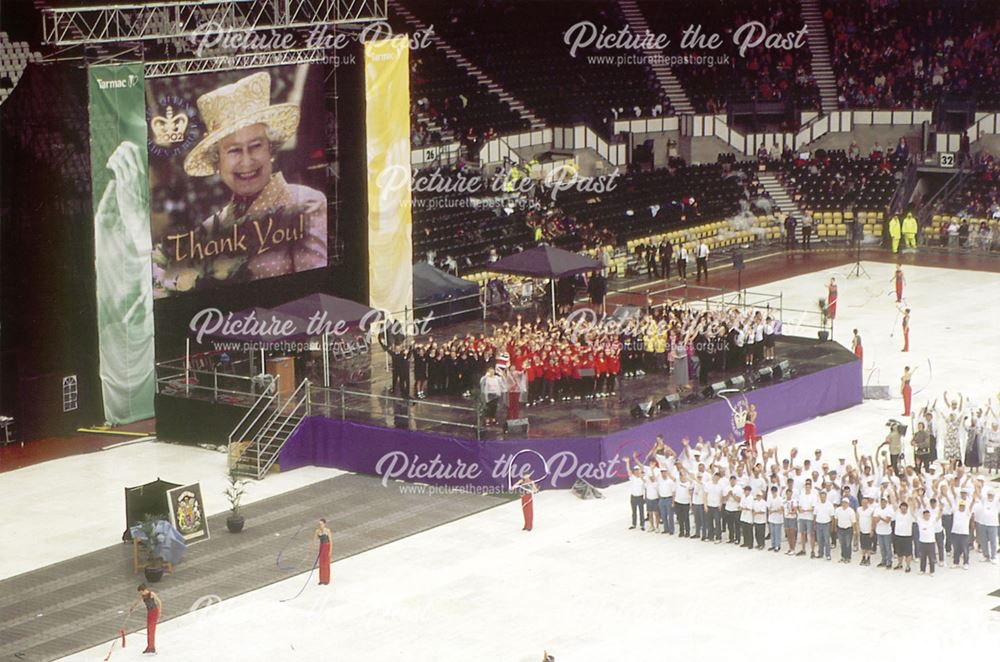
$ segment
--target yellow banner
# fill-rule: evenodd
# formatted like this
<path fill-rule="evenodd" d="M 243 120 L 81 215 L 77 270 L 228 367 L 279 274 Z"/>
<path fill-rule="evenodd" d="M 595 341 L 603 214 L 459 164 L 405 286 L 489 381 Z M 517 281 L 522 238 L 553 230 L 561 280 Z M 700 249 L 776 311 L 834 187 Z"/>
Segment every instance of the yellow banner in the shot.
<path fill-rule="evenodd" d="M 369 235 L 369 289 L 371 306 L 388 312 L 402 320 L 404 311 L 412 310 L 412 239 L 409 111 L 410 105 L 408 51 L 407 38 L 403 37 L 370 42 L 365 44 L 365 60 L 367 175 Z"/>

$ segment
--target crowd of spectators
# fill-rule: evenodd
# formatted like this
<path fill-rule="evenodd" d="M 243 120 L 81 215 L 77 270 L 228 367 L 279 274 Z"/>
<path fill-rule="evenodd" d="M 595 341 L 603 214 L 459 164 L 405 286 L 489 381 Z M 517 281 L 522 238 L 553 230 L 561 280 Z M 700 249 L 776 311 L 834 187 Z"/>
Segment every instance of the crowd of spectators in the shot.
<path fill-rule="evenodd" d="M 980 154 L 971 163 L 973 171 L 964 185 L 957 194 L 947 199 L 938 211 L 948 215 L 958 216 L 961 220 L 944 224 L 941 239 L 946 243 L 956 244 L 962 247 L 992 248 L 996 238 L 1000 241 L 1000 237 L 995 230 L 995 223 L 1000 220 L 1000 161 L 992 155 Z"/>
<path fill-rule="evenodd" d="M 811 54 L 806 46 L 792 50 L 751 48 L 741 57 L 732 43 L 733 31 L 751 21 L 762 21 L 770 34 L 796 32 L 803 24 L 798 0 L 757 0 L 735 3 L 724 0 L 706 0 L 693 4 L 661 2 L 657 0 L 642 0 L 640 6 L 654 32 L 668 34 L 679 41 L 678 26 L 701 25 L 705 34 L 720 34 L 727 46 L 716 51 L 691 49 L 689 54 L 702 56 L 730 54 L 729 62 L 723 65 L 704 57 L 703 62 L 682 64 L 672 68 L 698 112 L 723 113 L 730 101 L 792 101 L 801 109 L 819 108 L 819 92 L 811 67 Z"/>
<path fill-rule="evenodd" d="M 834 67 L 837 74 L 840 106 L 854 108 L 932 108 L 946 93 L 973 98 L 983 106 L 996 105 L 1000 98 L 997 92 L 1000 81 L 1000 52 L 997 48 L 997 39 L 1000 34 L 1000 5 L 992 0 L 957 0 L 946 3 L 929 0 L 825 0 L 824 22 L 829 27 Z"/>

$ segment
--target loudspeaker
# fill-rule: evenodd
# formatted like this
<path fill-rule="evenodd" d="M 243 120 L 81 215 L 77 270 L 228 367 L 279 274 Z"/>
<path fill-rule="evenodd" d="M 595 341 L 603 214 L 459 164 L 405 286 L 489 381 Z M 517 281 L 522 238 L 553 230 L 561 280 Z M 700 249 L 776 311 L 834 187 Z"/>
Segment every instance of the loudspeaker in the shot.
<path fill-rule="evenodd" d="M 726 389 L 726 382 L 718 382 L 710 385 L 702 389 L 702 396 L 705 398 L 710 398 L 714 397 L 721 391 Z"/>
<path fill-rule="evenodd" d="M 779 380 L 790 377 L 792 373 L 792 371 L 789 360 L 783 360 L 773 367 L 774 380 Z"/>
<path fill-rule="evenodd" d="M 727 383 L 730 388 L 741 389 L 745 387 L 746 383 L 746 379 L 742 376 L 736 376 L 727 380 Z"/>
<path fill-rule="evenodd" d="M 773 379 L 773 369 L 769 366 L 765 366 L 758 371 L 758 379 L 762 381 L 767 381 Z"/>
<path fill-rule="evenodd" d="M 657 408 L 659 412 L 666 412 L 679 409 L 680 396 L 676 394 L 671 394 L 663 397 L 657 404 Z"/>
<path fill-rule="evenodd" d="M 651 414 L 656 408 L 656 402 L 649 400 L 640 400 L 630 411 L 631 416 L 634 418 L 649 418 Z"/>
<path fill-rule="evenodd" d="M 506 422 L 506 432 L 508 436 L 527 437 L 529 432 L 530 426 L 527 416 L 522 418 L 511 419 Z"/>

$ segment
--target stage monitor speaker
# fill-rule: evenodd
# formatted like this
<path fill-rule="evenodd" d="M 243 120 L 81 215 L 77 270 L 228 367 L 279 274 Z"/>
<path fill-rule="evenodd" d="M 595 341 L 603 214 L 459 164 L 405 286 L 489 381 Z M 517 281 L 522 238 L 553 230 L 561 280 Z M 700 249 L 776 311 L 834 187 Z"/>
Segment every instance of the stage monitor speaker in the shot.
<path fill-rule="evenodd" d="M 680 404 L 680 396 L 676 394 L 669 394 L 660 399 L 660 400 L 657 404 L 657 408 L 659 412 L 663 412 L 674 411 L 678 409 Z"/>
<path fill-rule="evenodd" d="M 773 369 L 769 366 L 765 366 L 758 371 L 758 379 L 761 381 L 770 381 L 773 377 Z"/>
<path fill-rule="evenodd" d="M 791 376 L 792 371 L 789 360 L 783 360 L 774 366 L 773 371 L 775 381 L 787 378 Z"/>
<path fill-rule="evenodd" d="M 735 376 L 727 380 L 727 384 L 729 388 L 742 389 L 746 386 L 746 379 L 742 376 Z"/>
<path fill-rule="evenodd" d="M 710 398 L 714 397 L 721 391 L 726 389 L 726 382 L 718 382 L 710 385 L 702 389 L 702 396 L 705 398 Z"/>
<path fill-rule="evenodd" d="M 656 406 L 656 403 L 650 399 L 639 401 L 630 411 L 631 416 L 634 418 L 649 418 Z"/>
<path fill-rule="evenodd" d="M 506 423 L 506 429 L 508 437 L 528 437 L 530 426 L 527 416 L 522 418 L 514 419 L 509 419 Z"/>

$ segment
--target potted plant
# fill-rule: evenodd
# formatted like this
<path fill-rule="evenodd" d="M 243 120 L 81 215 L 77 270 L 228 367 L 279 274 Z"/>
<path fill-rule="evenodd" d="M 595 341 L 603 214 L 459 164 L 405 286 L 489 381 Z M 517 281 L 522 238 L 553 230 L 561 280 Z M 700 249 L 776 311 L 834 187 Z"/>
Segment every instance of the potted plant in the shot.
<path fill-rule="evenodd" d="M 249 482 L 242 479 L 231 469 L 228 475 L 228 485 L 224 493 L 229 502 L 230 508 L 230 514 L 227 518 L 226 522 L 227 528 L 231 533 L 238 533 L 243 530 L 245 523 L 245 519 L 240 513 L 241 501 L 246 491 L 246 486 Z"/>
<path fill-rule="evenodd" d="M 156 532 L 156 523 L 167 518 L 161 515 L 146 514 L 140 524 L 143 537 L 140 547 L 145 577 L 148 582 L 155 583 L 161 581 L 164 572 L 162 553 L 163 544 L 162 535 Z"/>
<path fill-rule="evenodd" d="M 817 301 L 821 319 L 821 329 L 818 333 L 818 339 L 821 341 L 826 341 L 829 339 L 828 322 L 828 311 L 826 299 L 821 298 Z"/>

